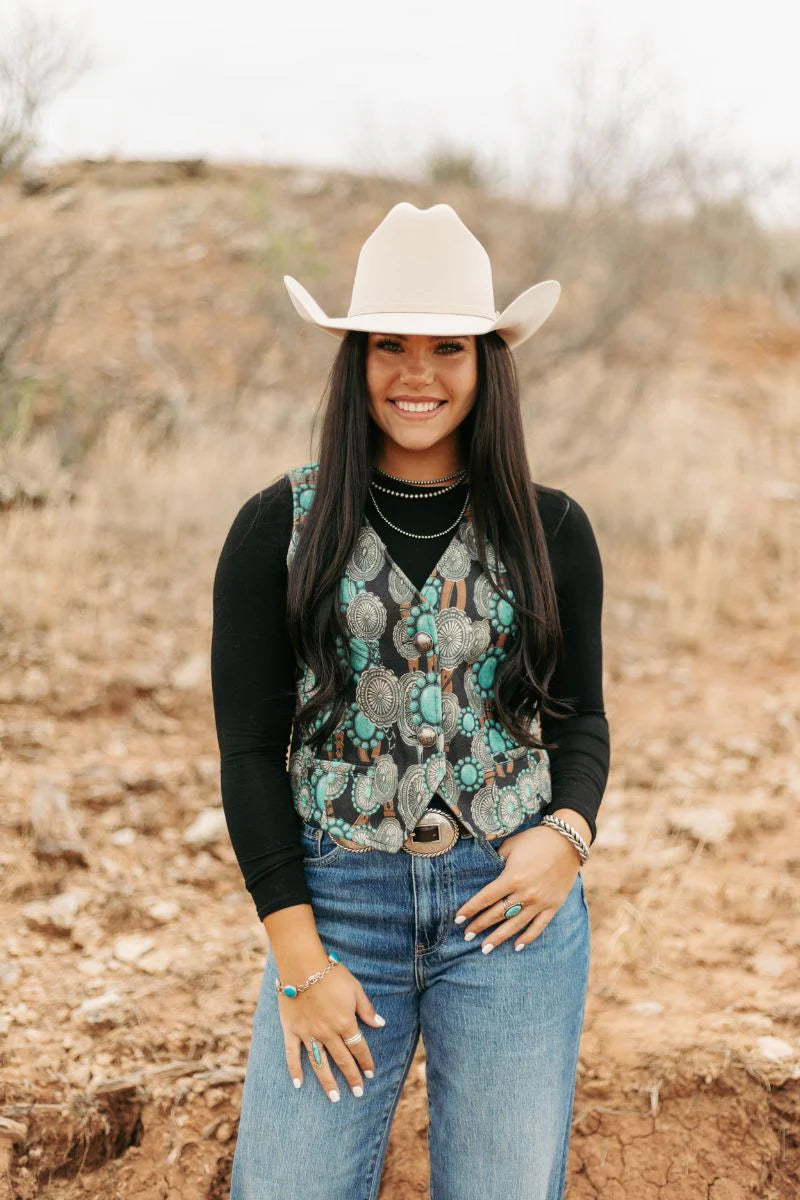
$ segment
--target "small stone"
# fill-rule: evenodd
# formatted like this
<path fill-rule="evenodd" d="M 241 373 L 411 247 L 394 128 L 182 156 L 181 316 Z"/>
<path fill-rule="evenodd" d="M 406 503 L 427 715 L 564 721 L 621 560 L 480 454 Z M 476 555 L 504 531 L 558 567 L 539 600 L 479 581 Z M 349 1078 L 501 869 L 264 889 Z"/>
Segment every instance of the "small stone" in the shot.
<path fill-rule="evenodd" d="M 122 935 L 115 940 L 113 950 L 114 957 L 123 962 L 131 963 L 140 958 L 154 947 L 155 943 L 153 939 L 145 935 L 135 933 Z"/>
<path fill-rule="evenodd" d="M 175 919 L 180 914 L 180 907 L 175 900 L 157 900 L 147 907 L 147 913 L 155 920 L 163 924 L 167 923 Z"/>
<path fill-rule="evenodd" d="M 642 1015 L 655 1016 L 663 1013 L 664 1007 L 661 1002 L 653 1001 L 641 1001 L 633 1003 L 629 1006 L 630 1011 Z"/>
<path fill-rule="evenodd" d="M 220 807 L 205 808 L 184 832 L 183 840 L 186 845 L 195 846 L 202 846 L 214 843 L 225 835 L 227 828 L 224 810 Z"/>
<path fill-rule="evenodd" d="M 76 1012 L 76 1016 L 85 1023 L 94 1026 L 119 1024 L 121 1020 L 121 1014 L 120 1007 L 123 999 L 118 992 L 111 990 L 96 997 L 90 998 L 82 1002 Z"/>
<path fill-rule="evenodd" d="M 752 960 L 753 968 L 758 974 L 776 978 L 792 970 L 795 966 L 795 960 L 788 955 L 777 953 L 763 952 L 754 956 Z"/>
<path fill-rule="evenodd" d="M 793 1047 L 783 1039 L 774 1036 L 766 1035 L 758 1038 L 756 1043 L 759 1053 L 765 1058 L 771 1061 L 781 1061 L 794 1056 L 795 1052 Z"/>
<path fill-rule="evenodd" d="M 123 827 L 111 833 L 110 838 L 111 843 L 118 847 L 126 847 L 131 845 L 137 840 L 137 834 L 135 830 L 129 827 Z"/>
<path fill-rule="evenodd" d="M 189 691 L 203 686 L 207 683 L 209 667 L 207 655 L 198 653 L 186 657 L 173 671 L 170 678 L 170 682 L 173 687 L 182 691 Z"/>

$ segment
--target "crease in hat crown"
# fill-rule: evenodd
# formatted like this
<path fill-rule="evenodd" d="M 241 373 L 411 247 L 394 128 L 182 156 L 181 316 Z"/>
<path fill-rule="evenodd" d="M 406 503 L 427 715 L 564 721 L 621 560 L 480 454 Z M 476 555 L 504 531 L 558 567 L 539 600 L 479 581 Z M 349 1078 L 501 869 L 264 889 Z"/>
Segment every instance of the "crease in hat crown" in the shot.
<path fill-rule="evenodd" d="M 485 248 L 449 204 L 439 203 L 422 210 L 406 200 L 396 203 L 362 245 L 358 258 L 347 316 L 329 317 L 309 292 L 292 276 L 284 275 L 284 282 L 296 312 L 306 321 L 341 339 L 351 329 L 412 334 L 482 334 L 496 329 L 511 347 L 528 338 L 549 317 L 560 295 L 560 284 L 553 280 L 541 281 L 520 294 L 501 314 L 495 304 L 491 263 Z"/>
<path fill-rule="evenodd" d="M 348 316 L 362 316 L 386 312 L 448 314 L 482 317 L 491 322 L 500 314 L 495 307 L 490 259 L 484 247 L 448 204 L 441 203 L 422 210 L 405 201 L 397 203 L 364 243 L 359 254 Z M 465 302 L 465 295 L 475 296 L 472 302 Z M 402 256 L 396 252 L 402 242 Z"/>

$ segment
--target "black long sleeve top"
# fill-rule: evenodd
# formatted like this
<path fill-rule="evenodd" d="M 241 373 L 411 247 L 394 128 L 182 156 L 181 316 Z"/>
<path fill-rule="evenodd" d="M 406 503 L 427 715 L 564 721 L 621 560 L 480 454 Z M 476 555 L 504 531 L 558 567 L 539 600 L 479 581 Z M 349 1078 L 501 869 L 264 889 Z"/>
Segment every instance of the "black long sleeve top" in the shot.
<path fill-rule="evenodd" d="M 220 756 L 221 796 L 231 843 L 259 918 L 290 905 L 310 902 L 286 762 L 295 706 L 295 661 L 285 622 L 288 547 L 292 528 L 293 507 L 290 480 L 286 475 L 248 499 L 236 514 L 221 551 L 214 578 L 211 653 L 212 696 Z M 584 815 L 595 838 L 597 813 L 609 774 L 610 736 L 603 700 L 601 622 L 604 571 L 594 533 L 583 507 L 563 491 L 536 486 L 536 496 L 552 566 L 565 647 L 549 687 L 551 695 L 571 700 L 576 715 L 559 719 L 541 715 L 542 738 L 559 744 L 550 754 L 552 798 L 545 811 L 569 808 Z M 380 510 L 393 524 L 418 533 L 434 533 L 454 523 L 464 505 L 466 483 L 442 494 L 418 501 L 375 491 Z M 452 529 L 430 540 L 413 539 L 391 528 L 369 499 L 366 513 L 393 559 L 417 586 L 421 588 L 452 537 Z M 377 473 L 373 477 L 398 490 L 408 490 Z"/>

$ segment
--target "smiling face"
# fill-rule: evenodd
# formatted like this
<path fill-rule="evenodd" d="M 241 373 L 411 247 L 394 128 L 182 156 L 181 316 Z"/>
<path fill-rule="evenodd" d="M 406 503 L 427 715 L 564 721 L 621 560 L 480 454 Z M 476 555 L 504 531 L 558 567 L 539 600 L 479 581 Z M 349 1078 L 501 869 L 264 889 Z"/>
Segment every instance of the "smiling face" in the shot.
<path fill-rule="evenodd" d="M 376 464 L 387 470 L 410 477 L 446 473 L 461 465 L 457 429 L 476 401 L 478 384 L 476 339 L 474 335 L 440 336 L 369 333 L 366 369 L 369 413 L 382 435 Z"/>

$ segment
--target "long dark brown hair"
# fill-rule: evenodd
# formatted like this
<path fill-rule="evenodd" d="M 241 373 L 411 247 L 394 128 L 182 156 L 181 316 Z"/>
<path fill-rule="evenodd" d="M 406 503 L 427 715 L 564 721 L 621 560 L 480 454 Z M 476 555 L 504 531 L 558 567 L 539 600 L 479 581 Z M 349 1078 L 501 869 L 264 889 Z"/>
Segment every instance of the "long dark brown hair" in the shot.
<path fill-rule="evenodd" d="M 479 560 L 497 592 L 505 595 L 516 612 L 520 632 L 494 678 L 494 715 L 520 745 L 552 749 L 554 744 L 536 738 L 528 726 L 536 710 L 556 717 L 563 716 L 553 705 L 566 703 L 546 691 L 564 645 L 549 557 L 524 446 L 516 366 L 512 351 L 495 331 L 476 337 L 478 382 L 476 402 L 459 427 L 461 461 L 468 467 L 471 511 Z M 339 583 L 362 526 L 379 433 L 369 413 L 366 374 L 368 332 L 348 331 L 333 361 L 322 400 L 323 413 L 316 492 L 288 573 L 287 624 L 296 656 L 314 672 L 314 695 L 294 714 L 308 744 L 318 749 L 339 724 L 347 706 L 348 660 L 336 653 L 337 635 L 347 643 L 348 635 L 339 607 Z M 488 539 L 506 570 L 513 599 L 488 567 L 484 550 Z M 316 719 L 320 726 L 311 733 L 306 728 Z"/>

